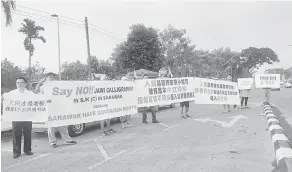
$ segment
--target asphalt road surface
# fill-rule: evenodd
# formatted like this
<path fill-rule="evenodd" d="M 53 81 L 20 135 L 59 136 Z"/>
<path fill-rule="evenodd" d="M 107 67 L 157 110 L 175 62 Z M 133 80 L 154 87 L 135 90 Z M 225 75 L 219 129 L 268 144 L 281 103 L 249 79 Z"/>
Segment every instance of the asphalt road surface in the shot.
<path fill-rule="evenodd" d="M 13 159 L 12 154 L 12 142 L 2 140 L 1 171 L 6 172 L 68 172 L 98 171 L 115 172 L 185 172 L 248 172 L 257 171 L 270 172 L 275 170 L 275 158 L 273 147 L 264 117 L 260 116 L 262 112 L 261 104 L 263 100 L 263 94 L 260 90 L 256 90 L 251 95 L 250 103 L 251 108 L 242 110 L 240 109 L 233 109 L 231 113 L 223 114 L 223 107 L 219 105 L 196 105 L 191 103 L 191 118 L 187 119 L 180 119 L 180 107 L 161 109 L 157 115 L 157 119 L 162 123 L 156 124 L 151 124 L 151 114 L 148 114 L 148 124 L 141 124 L 141 116 L 134 115 L 132 121 L 135 126 L 130 128 L 121 129 L 120 124 L 114 124 L 112 127 L 118 131 L 108 136 L 100 137 L 100 129 L 94 128 L 86 132 L 82 135 L 74 138 L 78 143 L 77 145 L 64 145 L 59 137 L 59 147 L 54 149 L 49 146 L 47 137 L 40 134 L 33 136 L 33 156 L 27 156 L 23 154 L 19 159 Z M 289 91 L 280 91 L 272 94 L 274 99 L 274 94 L 281 99 L 289 98 Z M 284 102 L 280 101 L 275 104 L 281 109 L 291 112 L 291 105 L 286 107 Z"/>

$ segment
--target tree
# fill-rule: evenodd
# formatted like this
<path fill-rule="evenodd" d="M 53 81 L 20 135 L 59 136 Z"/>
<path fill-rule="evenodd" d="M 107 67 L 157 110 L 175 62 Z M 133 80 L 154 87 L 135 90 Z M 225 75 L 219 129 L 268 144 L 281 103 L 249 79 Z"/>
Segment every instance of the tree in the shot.
<path fill-rule="evenodd" d="M 37 63 L 35 64 L 31 67 L 31 79 L 37 81 L 38 81 L 44 77 L 45 76 L 44 74 L 45 68 L 40 66 L 39 62 L 35 62 Z M 26 71 L 26 74 L 29 74 L 29 70 L 30 71 L 28 67 L 25 71 Z M 27 77 L 29 77 L 28 75 Z"/>
<path fill-rule="evenodd" d="M 1 0 L 1 6 L 4 10 L 5 17 L 6 21 L 5 20 L 6 26 L 7 26 L 11 25 L 12 21 L 12 14 L 11 16 L 12 10 L 15 10 L 16 9 L 16 5 L 15 1 L 9 0 Z"/>
<path fill-rule="evenodd" d="M 163 47 L 163 52 L 165 56 L 165 58 L 164 65 L 169 67 L 174 74 L 177 75 L 178 71 L 182 69 L 182 68 L 191 70 L 189 65 L 188 67 L 189 62 L 194 60 L 194 54 L 193 50 L 195 49 L 195 45 L 188 45 L 191 43 L 190 39 L 186 35 L 186 30 L 184 29 L 179 30 L 170 25 L 169 25 L 167 29 L 160 33 L 160 37 Z"/>
<path fill-rule="evenodd" d="M 142 24 L 138 24 L 130 27 L 130 33 L 128 34 L 127 41 L 123 43 L 117 48 L 116 47 L 114 54 L 114 58 L 112 55 L 112 58 L 115 64 L 120 63 L 119 67 L 125 71 L 137 69 L 145 69 L 154 71 L 158 71 L 162 66 L 163 60 L 162 47 L 161 43 L 159 39 L 158 32 L 156 29 L 150 27 L 146 27 Z"/>
<path fill-rule="evenodd" d="M 69 62 L 67 62 L 62 65 L 62 70 L 61 77 L 62 75 L 62 80 L 87 80 L 89 75 L 89 72 L 87 64 L 83 64 L 78 60 L 75 62 L 67 63 Z"/>
<path fill-rule="evenodd" d="M 32 40 L 41 40 L 44 44 L 46 41 L 46 39 L 42 36 L 40 36 L 38 32 L 46 30 L 41 26 L 37 26 L 35 25 L 35 21 L 33 21 L 29 19 L 23 19 L 24 23 L 22 23 L 22 27 L 17 31 L 22 33 L 26 36 L 24 40 L 24 45 L 25 49 L 29 52 L 29 79 L 31 79 L 31 73 L 32 75 L 31 68 L 31 58 L 33 55 L 35 49 L 33 43 L 32 45 Z"/>
<path fill-rule="evenodd" d="M 24 75 L 23 71 L 17 66 L 13 66 L 15 65 L 13 63 L 9 61 L 5 58 L 5 60 L 2 60 L 1 63 L 1 84 L 2 90 L 0 91 L 9 91 L 15 89 L 16 89 L 16 78 Z"/>
<path fill-rule="evenodd" d="M 288 79 L 292 79 L 292 67 L 289 68 L 285 70 L 284 69 L 284 74 L 286 81 Z"/>

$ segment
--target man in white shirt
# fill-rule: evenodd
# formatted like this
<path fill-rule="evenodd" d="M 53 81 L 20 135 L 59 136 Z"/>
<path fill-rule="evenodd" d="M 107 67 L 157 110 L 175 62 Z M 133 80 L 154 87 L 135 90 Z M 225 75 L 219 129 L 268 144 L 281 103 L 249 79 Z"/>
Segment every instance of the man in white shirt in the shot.
<path fill-rule="evenodd" d="M 71 137 L 69 135 L 67 126 L 62 126 L 58 127 L 49 127 L 48 130 L 48 136 L 50 144 L 53 148 L 56 148 L 57 146 L 57 142 L 55 134 L 56 130 L 56 128 L 59 132 L 63 140 L 65 140 L 65 144 L 76 144 L 76 141 L 73 141 Z M 51 81 L 55 80 L 55 76 L 57 75 L 51 72 L 49 74 L 48 72 L 45 79 L 40 80 L 36 87 L 35 92 L 35 93 L 39 93 L 44 94 L 44 87 L 40 85 L 46 84 L 45 83 L 45 81 Z"/>
<path fill-rule="evenodd" d="M 21 146 L 22 132 L 24 136 L 24 143 L 23 150 L 26 155 L 33 155 L 33 153 L 31 151 L 31 141 L 32 121 L 12 121 L 12 128 L 13 148 L 13 158 L 17 158 L 20 157 L 21 153 Z M 27 82 L 26 78 L 22 77 L 19 77 L 16 79 L 16 83 L 17 89 L 14 90 L 9 93 L 9 94 L 13 94 L 13 96 L 22 96 L 22 94 L 35 94 L 32 92 L 27 90 L 26 88 Z"/>

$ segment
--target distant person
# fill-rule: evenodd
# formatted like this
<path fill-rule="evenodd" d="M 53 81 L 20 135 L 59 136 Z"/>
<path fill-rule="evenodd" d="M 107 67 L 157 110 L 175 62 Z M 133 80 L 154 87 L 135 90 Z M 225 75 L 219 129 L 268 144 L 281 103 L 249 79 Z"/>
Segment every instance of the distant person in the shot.
<path fill-rule="evenodd" d="M 158 123 L 160 122 L 156 120 L 156 108 L 158 107 L 154 106 L 150 106 L 150 110 L 152 114 L 152 123 Z M 145 107 L 143 109 L 142 115 L 143 113 L 143 116 L 142 123 L 147 124 L 148 124 L 147 119 L 147 113 L 148 109 L 149 108 Z M 148 79 L 148 77 L 149 76 L 145 75 L 144 74 L 143 79 L 147 80 L 145 79 Z"/>
<path fill-rule="evenodd" d="M 247 104 L 248 102 L 250 89 L 246 89 L 244 90 L 240 90 L 241 104 L 241 108 L 243 109 L 244 108 L 248 108 Z"/>
<path fill-rule="evenodd" d="M 63 140 L 65 140 L 65 144 L 76 144 L 77 142 L 72 140 L 72 139 L 69 135 L 67 126 L 60 126 L 58 127 L 49 127 L 48 130 L 48 136 L 50 145 L 54 148 L 58 147 L 57 146 L 57 140 L 55 135 L 56 129 L 58 130 Z M 48 81 L 54 81 L 56 76 L 56 74 L 50 72 L 46 74 L 46 78 L 40 80 L 36 87 L 35 92 L 36 93 L 44 94 L 44 86 L 40 86 L 47 83 L 45 82 Z"/>
<path fill-rule="evenodd" d="M 225 104 L 223 105 L 224 109 L 224 113 L 232 112 L 231 111 L 230 104 Z M 229 74 L 225 80 L 232 82 L 232 76 L 230 75 Z"/>
<path fill-rule="evenodd" d="M 21 153 L 21 146 L 22 134 L 24 135 L 24 139 L 23 152 L 27 155 L 33 155 L 31 146 L 32 138 L 31 140 L 32 125 L 32 121 L 12 121 L 12 129 L 13 149 L 13 158 L 17 158 L 20 157 Z M 28 97 L 35 94 L 33 92 L 26 89 L 27 81 L 27 79 L 23 77 L 19 77 L 16 79 L 16 83 L 17 89 L 13 90 L 9 92 L 9 96 L 20 96 L 18 97 L 28 96 Z M 5 95 L 3 99 L 5 99 Z"/>
<path fill-rule="evenodd" d="M 110 121 L 111 123 L 110 119 L 104 119 L 106 120 L 102 120 L 100 121 L 101 131 L 101 135 L 107 136 L 111 134 L 109 133 L 115 133 L 116 131 L 112 128 L 111 127 Z M 105 124 L 106 122 L 106 126 L 105 128 Z"/>
<path fill-rule="evenodd" d="M 189 117 L 190 117 L 188 113 L 189 113 L 189 101 L 183 101 L 185 102 L 180 102 L 181 112 L 181 117 L 185 119 Z M 184 112 L 184 106 L 185 108 L 185 115 Z"/>

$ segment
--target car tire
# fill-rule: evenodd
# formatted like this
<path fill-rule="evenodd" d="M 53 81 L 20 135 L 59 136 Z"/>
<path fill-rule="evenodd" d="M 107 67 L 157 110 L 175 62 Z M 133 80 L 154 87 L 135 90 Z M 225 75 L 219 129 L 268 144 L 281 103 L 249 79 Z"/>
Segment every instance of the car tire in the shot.
<path fill-rule="evenodd" d="M 68 128 L 69 135 L 72 137 L 76 137 L 77 136 L 82 135 L 85 129 L 85 124 L 78 124 L 74 125 L 70 125 Z"/>
<path fill-rule="evenodd" d="M 173 103 L 169 106 L 172 108 L 174 108 L 175 107 L 175 103 Z"/>

